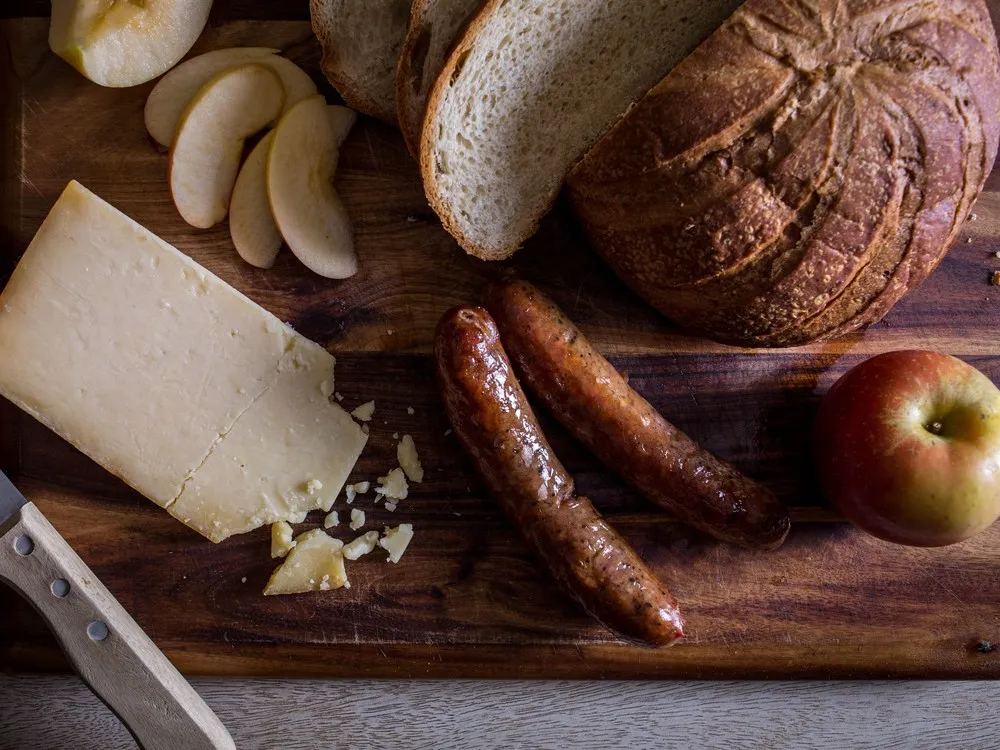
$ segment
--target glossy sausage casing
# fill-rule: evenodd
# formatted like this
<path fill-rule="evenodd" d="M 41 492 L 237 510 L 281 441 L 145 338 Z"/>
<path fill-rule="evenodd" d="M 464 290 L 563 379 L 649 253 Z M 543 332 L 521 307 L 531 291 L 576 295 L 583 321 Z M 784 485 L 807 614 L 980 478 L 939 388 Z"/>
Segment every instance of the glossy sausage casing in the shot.
<path fill-rule="evenodd" d="M 787 510 L 768 489 L 748 478 L 726 462 L 707 451 L 666 420 L 641 397 L 552 302 L 533 286 L 523 281 L 506 281 L 490 288 L 486 305 L 498 326 L 504 346 L 527 388 L 537 396 L 561 423 L 608 466 L 655 503 L 677 515 L 681 521 L 727 542 L 758 549 L 773 549 L 783 542 L 791 526 Z"/>
<path fill-rule="evenodd" d="M 626 541 L 605 521 L 586 498 L 575 497 L 573 482 L 545 439 L 501 345 L 495 324 L 484 309 L 462 306 L 447 313 L 438 326 L 435 351 L 438 382 L 453 429 L 474 462 L 492 495 L 519 529 L 558 583 L 595 617 L 624 638 L 654 646 L 668 646 L 682 636 L 682 622 L 675 600 Z"/>

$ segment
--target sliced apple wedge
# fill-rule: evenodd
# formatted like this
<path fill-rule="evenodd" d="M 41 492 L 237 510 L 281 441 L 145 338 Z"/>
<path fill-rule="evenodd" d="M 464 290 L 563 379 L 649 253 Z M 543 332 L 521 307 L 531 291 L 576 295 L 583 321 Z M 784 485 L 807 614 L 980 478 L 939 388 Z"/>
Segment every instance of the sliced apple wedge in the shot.
<path fill-rule="evenodd" d="M 207 229 L 226 218 L 245 140 L 262 129 L 280 113 L 284 98 L 283 88 L 277 75 L 266 66 L 251 64 L 223 72 L 208 82 L 197 94 L 183 114 L 170 154 L 168 169 L 171 193 L 179 213 L 191 226 Z"/>
<path fill-rule="evenodd" d="M 299 102 L 282 117 L 275 129 L 267 163 L 267 191 L 274 219 L 290 249 L 303 264 L 316 273 L 327 278 L 348 278 L 356 273 L 357 265 L 350 219 L 332 183 L 338 160 L 338 149 L 331 114 L 322 96 L 314 96 Z"/>
<path fill-rule="evenodd" d="M 206 23 L 213 0 L 53 0 L 49 40 L 51 49 L 94 83 L 110 87 L 130 87 L 149 81 L 173 67 L 188 51 L 197 39 Z"/>
<path fill-rule="evenodd" d="M 273 135 L 273 130 L 265 135 L 252 151 L 240 170 L 233 190 L 229 216 L 231 238 L 240 257 L 249 264 L 267 270 L 273 266 L 283 242 L 282 236 L 273 218 L 268 198 L 266 177 L 267 159 Z"/>
<path fill-rule="evenodd" d="M 164 76 L 153 89 L 146 102 L 144 113 L 146 127 L 151 136 L 161 145 L 169 147 L 173 140 L 182 114 L 192 99 L 207 81 L 226 70 L 250 63 L 258 63 L 268 67 L 279 76 L 285 91 L 284 111 L 303 99 L 316 94 L 317 88 L 310 76 L 293 62 L 276 54 L 279 50 L 262 47 L 233 47 L 209 52 L 190 59 L 179 65 Z"/>
<path fill-rule="evenodd" d="M 335 141 L 338 148 L 343 144 L 350 132 L 357 119 L 357 111 L 341 105 L 329 105 L 328 107 L 331 124 L 333 128 Z"/>

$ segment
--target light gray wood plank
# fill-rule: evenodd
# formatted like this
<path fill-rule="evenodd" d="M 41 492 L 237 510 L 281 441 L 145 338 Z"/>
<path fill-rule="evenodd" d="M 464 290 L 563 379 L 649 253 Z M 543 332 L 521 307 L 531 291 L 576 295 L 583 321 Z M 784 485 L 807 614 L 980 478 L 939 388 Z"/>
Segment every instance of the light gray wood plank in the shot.
<path fill-rule="evenodd" d="M 193 684 L 226 723 L 240 749 L 380 748 L 566 748 L 702 748 L 706 750 L 738 750 L 742 748 L 906 748 L 910 750 L 987 750 L 996 748 L 1000 734 L 1000 682 L 697 683 L 687 682 L 495 682 L 299 681 L 194 679 Z M 0 675 L 0 749 L 75 750 L 133 748 L 129 735 L 105 707 L 74 677 Z"/>

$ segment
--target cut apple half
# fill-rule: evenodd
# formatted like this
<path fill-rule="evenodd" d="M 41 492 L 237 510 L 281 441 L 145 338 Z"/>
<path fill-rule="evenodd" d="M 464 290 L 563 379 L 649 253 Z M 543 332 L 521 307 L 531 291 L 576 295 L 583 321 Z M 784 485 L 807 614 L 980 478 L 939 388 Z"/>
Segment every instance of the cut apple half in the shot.
<path fill-rule="evenodd" d="M 110 87 L 130 87 L 151 80 L 173 67 L 191 48 L 207 22 L 213 0 L 53 0 L 49 40 L 51 49 L 94 83 Z"/>
<path fill-rule="evenodd" d="M 267 164 L 267 191 L 274 219 L 289 248 L 306 267 L 324 277 L 338 279 L 350 277 L 358 271 L 349 216 L 333 186 L 339 151 L 330 110 L 322 96 L 314 96 L 299 102 L 282 117 L 275 129 Z"/>
<path fill-rule="evenodd" d="M 280 77 L 285 93 L 284 111 L 303 99 L 316 94 L 317 88 L 311 77 L 296 64 L 276 54 L 279 50 L 262 47 L 235 47 L 208 52 L 192 58 L 177 66 L 160 80 L 148 97 L 144 111 L 145 125 L 151 136 L 161 145 L 169 147 L 177 131 L 179 122 L 185 109 L 200 89 L 211 79 L 224 71 L 250 63 L 258 63 L 268 67 Z"/>
<path fill-rule="evenodd" d="M 249 264 L 262 269 L 268 269 L 273 266 L 283 242 L 282 236 L 273 218 L 268 197 L 266 176 L 268 155 L 273 136 L 273 130 L 264 136 L 254 148 L 240 170 L 233 190 L 229 216 L 231 238 L 240 257 Z"/>
<path fill-rule="evenodd" d="M 198 93 L 184 112 L 170 155 L 168 168 L 170 189 L 175 205 L 185 221 L 198 228 L 210 228 L 226 217 L 238 170 L 245 140 L 262 129 L 281 112 L 285 93 L 279 79 L 267 66 L 251 64 L 223 72 L 208 82 Z"/>

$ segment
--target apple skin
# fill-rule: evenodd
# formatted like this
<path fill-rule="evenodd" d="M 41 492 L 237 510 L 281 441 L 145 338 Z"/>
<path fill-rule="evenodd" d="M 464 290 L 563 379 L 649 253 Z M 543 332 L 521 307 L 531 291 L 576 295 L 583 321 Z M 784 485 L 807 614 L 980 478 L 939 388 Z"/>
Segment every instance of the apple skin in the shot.
<path fill-rule="evenodd" d="M 953 357 L 929 351 L 899 351 L 875 356 L 852 369 L 837 381 L 822 401 L 816 425 L 816 462 L 826 494 L 847 519 L 866 532 L 888 541 L 911 546 L 933 547 L 959 543 L 985 530 L 1000 517 L 1000 390 L 977 369 Z"/>

